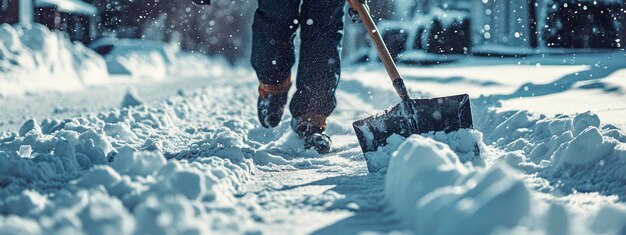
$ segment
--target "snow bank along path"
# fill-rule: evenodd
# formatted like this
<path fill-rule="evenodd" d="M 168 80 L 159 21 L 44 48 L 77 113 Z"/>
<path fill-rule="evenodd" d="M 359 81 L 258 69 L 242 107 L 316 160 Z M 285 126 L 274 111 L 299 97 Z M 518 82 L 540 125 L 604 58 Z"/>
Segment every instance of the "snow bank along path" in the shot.
<path fill-rule="evenodd" d="M 184 91 L 158 104 L 143 105 L 61 120 L 29 120 L 16 132 L 0 133 L 0 231 L 12 234 L 63 234 L 74 233 L 103 234 L 276 233 L 348 233 L 364 230 L 383 231 L 408 229 L 417 234 L 528 234 L 623 234 L 626 230 L 626 210 L 623 201 L 626 196 L 626 139 L 622 131 L 609 125 L 602 126 L 597 116 L 591 113 L 557 117 L 535 116 L 525 111 L 495 112 L 497 102 L 486 99 L 474 100 L 477 131 L 462 130 L 451 134 L 435 133 L 407 138 L 392 136 L 389 145 L 375 153 L 379 172 L 368 174 L 349 122 L 378 109 L 368 103 L 371 94 L 381 98 L 375 105 L 382 106 L 396 102 L 392 92 L 368 87 L 352 77 L 342 83 L 338 95 L 341 102 L 329 126 L 329 133 L 335 136 L 337 149 L 331 154 L 324 156 L 302 149 L 300 141 L 288 130 L 288 118 L 275 130 L 260 129 L 255 114 L 256 84 L 252 79 L 215 79 L 214 86 L 190 92 Z M 369 221 L 373 226 L 357 223 L 364 215 L 376 218 L 379 222 Z"/>
<path fill-rule="evenodd" d="M 79 90 L 88 86 L 121 83 L 138 82 L 142 80 L 156 81 L 172 77 L 177 79 L 210 75 L 215 76 L 223 75 L 226 62 L 218 59 L 210 59 L 201 55 L 182 52 L 178 46 L 161 43 L 135 41 L 130 45 L 123 44 L 121 40 L 112 54 L 103 57 L 80 43 L 73 43 L 62 33 L 52 31 L 40 24 L 12 26 L 8 24 L 0 24 L 0 96 L 17 95 L 34 92 Z M 161 48 L 164 53 L 158 53 Z M 116 75 L 111 77 L 110 72 Z"/>
<path fill-rule="evenodd" d="M 101 56 L 79 43 L 74 45 L 64 34 L 52 32 L 42 25 L 36 24 L 29 26 L 13 26 L 3 23 L 0 27 L 0 94 L 10 95 L 21 94 L 26 91 L 47 90 L 66 90 L 77 89 L 85 85 L 89 85 L 106 83 L 109 79 L 105 61 Z"/>

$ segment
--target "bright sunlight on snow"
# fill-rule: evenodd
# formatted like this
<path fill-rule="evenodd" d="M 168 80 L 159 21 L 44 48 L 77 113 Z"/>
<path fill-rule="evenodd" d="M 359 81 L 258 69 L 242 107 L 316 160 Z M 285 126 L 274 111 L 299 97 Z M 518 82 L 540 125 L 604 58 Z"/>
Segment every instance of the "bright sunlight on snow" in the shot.
<path fill-rule="evenodd" d="M 626 234 L 626 2 L 622 0 L 575 1 L 413 0 L 356 1 L 190 0 L 3 0 L 0 9 L 0 234 L 408 234 L 441 235 L 464 234 L 547 234 L 551 235 Z M 459 100 L 441 97 L 463 94 Z"/>

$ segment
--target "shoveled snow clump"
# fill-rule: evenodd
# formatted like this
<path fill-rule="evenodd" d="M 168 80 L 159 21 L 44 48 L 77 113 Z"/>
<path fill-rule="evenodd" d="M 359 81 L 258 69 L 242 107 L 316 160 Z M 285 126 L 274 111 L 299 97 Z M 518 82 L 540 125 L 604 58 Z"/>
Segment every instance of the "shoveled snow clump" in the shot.
<path fill-rule="evenodd" d="M 206 108 L 215 105 L 207 102 L 209 94 L 233 92 L 224 90 L 205 92 L 189 97 L 174 97 L 159 105 L 148 107 L 143 106 L 111 110 L 97 115 L 60 120 L 48 119 L 41 122 L 29 120 L 16 132 L 3 133 L 0 138 L 0 233 L 21 234 L 177 234 L 241 233 L 248 228 L 237 223 L 249 220 L 248 211 L 235 205 L 235 196 L 242 184 L 249 180 L 253 166 L 251 159 L 244 159 L 241 148 L 222 153 L 221 148 L 207 146 L 218 142 L 218 138 L 234 139 L 239 138 L 237 133 L 228 128 L 195 130 L 195 125 L 185 118 L 196 116 L 207 118 L 221 116 L 221 111 L 228 112 L 241 109 L 236 105 L 217 110 Z M 221 102 L 231 97 L 222 94 L 210 101 Z M 189 149 L 187 144 L 196 142 L 198 146 Z M 240 158 L 235 160 L 236 150 Z"/>
<path fill-rule="evenodd" d="M 461 159 L 448 145 L 423 136 L 413 135 L 400 144 L 397 150 L 391 153 L 385 183 L 385 193 L 387 201 L 401 218 L 404 224 L 418 234 L 502 234 L 539 232 L 543 234 L 595 234 L 600 233 L 617 234 L 626 231 L 626 220 L 609 219 L 609 217 L 626 218 L 626 211 L 622 208 L 605 207 L 596 214 L 590 213 L 585 221 L 559 204 L 548 204 L 538 199 L 526 186 L 518 173 L 506 164 L 499 162 L 488 168 L 476 167 L 472 164 L 466 164 L 473 159 Z M 397 145 L 400 138 L 393 137 L 388 141 Z"/>

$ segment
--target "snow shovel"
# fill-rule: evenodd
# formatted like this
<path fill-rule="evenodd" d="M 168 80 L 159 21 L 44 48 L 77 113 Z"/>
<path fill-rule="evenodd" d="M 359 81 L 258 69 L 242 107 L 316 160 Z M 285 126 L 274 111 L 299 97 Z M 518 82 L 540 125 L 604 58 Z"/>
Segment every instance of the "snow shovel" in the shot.
<path fill-rule="evenodd" d="M 403 80 L 399 73 L 393 60 L 370 14 L 369 8 L 364 0 L 349 0 L 352 8 L 358 12 L 360 18 L 373 42 L 395 88 L 402 101 L 401 103 L 373 116 L 354 122 L 353 126 L 364 153 L 376 151 L 379 147 L 387 145 L 387 138 L 395 134 L 407 137 L 414 134 L 443 131 L 447 133 L 467 128 L 473 128 L 473 124 L 469 96 L 465 94 L 453 96 L 423 99 L 411 99 Z"/>

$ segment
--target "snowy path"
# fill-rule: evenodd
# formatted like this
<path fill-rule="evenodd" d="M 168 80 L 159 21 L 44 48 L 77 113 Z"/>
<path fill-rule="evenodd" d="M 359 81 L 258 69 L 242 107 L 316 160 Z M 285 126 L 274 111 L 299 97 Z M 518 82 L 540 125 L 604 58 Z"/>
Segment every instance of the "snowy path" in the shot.
<path fill-rule="evenodd" d="M 476 127 L 481 133 L 435 136 L 460 155 L 438 153 L 447 149 L 418 138 L 409 139 L 397 155 L 420 164 L 393 166 L 397 170 L 387 174 L 369 174 L 351 127 L 351 122 L 372 114 L 399 101 L 380 70 L 347 69 L 338 91 L 338 108 L 329 121 L 328 131 L 335 143 L 335 152 L 324 156 L 303 149 L 300 141 L 289 129 L 289 116 L 274 130 L 262 129 L 256 121 L 256 82 L 250 70 L 236 71 L 225 77 L 149 85 L 127 85 L 137 90 L 146 105 L 128 109 L 117 109 L 124 94 L 115 87 L 97 88 L 81 93 L 38 95 L 19 98 L 5 97 L 2 101 L 10 112 L 2 114 L 3 128 L 16 132 L 0 134 L 0 228 L 9 233 L 56 234 L 80 231 L 90 234 L 194 233 L 351 234 L 364 231 L 384 232 L 412 230 L 415 234 L 432 234 L 436 227 L 441 234 L 463 228 L 445 223 L 483 225 L 463 231 L 471 234 L 540 232 L 557 235 L 569 231 L 580 234 L 599 233 L 618 234 L 626 230 L 625 180 L 626 137 L 619 129 L 605 125 L 604 120 L 590 113 L 556 117 L 533 114 L 528 107 L 514 112 L 490 98 L 478 98 L 478 94 L 507 90 L 514 91 L 525 82 L 491 79 L 479 68 L 466 68 L 464 79 L 439 72 L 462 73 L 463 68 L 403 68 L 403 72 L 438 74 L 444 77 L 429 78 L 414 74 L 407 77 L 412 94 L 444 94 L 466 91 L 473 96 Z M 481 144 L 481 156 L 475 156 L 464 150 L 464 142 L 469 139 Z M 623 70 L 614 73 L 610 84 L 623 84 Z M 29 117 L 57 119 L 21 125 Z M 548 71 L 545 77 L 556 77 L 572 71 Z M 495 72 L 514 68 L 527 72 L 528 66 L 493 68 Z M 55 109 L 66 110 L 50 116 Z M 386 188 L 386 182 L 399 186 Z M 19 107 L 26 103 L 34 104 L 30 107 Z M 438 164 L 444 156 L 453 156 Z"/>
<path fill-rule="evenodd" d="M 346 82 L 339 90 L 337 96 L 343 100 L 351 100 L 351 102 L 339 104 L 337 111 L 330 122 L 329 133 L 333 135 L 335 152 L 321 157 L 314 153 L 304 154 L 309 156 L 297 156 L 301 153 L 285 153 L 280 148 L 275 151 L 279 157 L 293 161 L 296 168 L 278 171 L 273 167 L 261 167 L 261 170 L 253 172 L 254 178 L 244 186 L 245 190 L 240 198 L 256 214 L 257 228 L 264 233 L 301 234 L 352 234 L 364 231 L 388 232 L 402 229 L 398 220 L 393 218 L 383 202 L 384 198 L 383 186 L 384 177 L 380 175 L 370 175 L 355 137 L 350 129 L 350 124 L 355 116 L 375 112 L 374 108 L 366 103 L 371 98 L 352 92 L 360 92 L 364 88 L 357 83 Z M 286 116 L 278 132 L 286 131 L 287 138 L 294 138 L 286 126 L 290 118 Z"/>
<path fill-rule="evenodd" d="M 397 221 L 391 221 L 388 217 L 389 213 L 384 212 L 382 183 L 383 177 L 367 175 L 364 164 L 339 164 L 335 167 L 324 166 L 331 169 L 298 170 L 283 172 L 260 172 L 257 180 L 253 181 L 242 199 L 254 207 L 258 217 L 258 228 L 265 233 L 301 234 L 351 234 L 361 231 L 373 231 L 388 232 L 400 228 Z M 323 157 L 327 158 L 339 158 L 337 157 Z M 327 159 L 335 163 L 333 159 Z M 351 166 L 355 168 L 344 168 Z"/>
<path fill-rule="evenodd" d="M 123 126 L 114 128 L 109 125 L 103 128 L 104 132 L 112 138 L 111 144 L 116 148 L 128 146 L 138 149 L 160 150 L 166 158 L 191 159 L 201 157 L 195 154 L 220 156 L 236 162 L 226 148 L 237 146 L 228 138 L 241 138 L 245 144 L 238 149 L 253 155 L 272 153 L 270 158 L 256 157 L 251 158 L 257 166 L 250 170 L 244 185 L 235 185 L 237 204 L 249 211 L 252 225 L 235 228 L 234 232 L 252 229 L 267 232 L 332 234 L 338 231 L 351 231 L 374 230 L 389 231 L 398 228 L 384 219 L 382 199 L 382 176 L 368 176 L 364 161 L 357 147 L 356 139 L 346 125 L 357 111 L 349 104 L 339 111 L 340 115 L 350 118 L 346 120 L 332 120 L 330 130 L 335 136 L 337 153 L 322 157 L 312 151 L 302 152 L 301 143 L 288 129 L 287 120 L 276 130 L 265 130 L 256 124 L 255 102 L 256 96 L 255 90 L 256 84 L 248 72 L 248 77 L 234 81 L 229 78 L 185 81 L 177 84 L 159 84 L 147 87 L 127 85 L 139 90 L 139 97 L 149 101 L 145 108 L 134 109 L 135 117 L 129 124 L 134 134 Z M 101 112 L 100 117 L 111 111 L 102 111 L 120 104 L 123 91 L 111 92 L 118 87 L 101 87 L 99 92 L 95 90 L 77 93 L 6 98 L 3 102 L 18 104 L 10 109 L 21 110 L 22 116 L 10 116 L 4 120 L 12 120 L 5 128 L 16 130 L 14 123 L 23 122 L 26 117 L 46 118 L 51 109 L 64 109 L 68 111 L 56 113 L 52 118 L 91 119 L 90 112 Z M 0 191 L 4 196 L 17 195 L 25 188 L 45 193 L 53 193 L 75 184 L 67 182 L 82 177 L 86 172 L 66 167 L 64 171 L 56 173 L 57 177 L 28 180 L 37 182 L 31 186 L 19 183 L 9 183 L 9 187 Z M 164 120 L 172 117 L 155 117 L 167 123 L 138 131 L 136 124 L 144 122 L 143 118 L 153 119 L 145 112 L 168 113 L 167 108 L 186 109 L 177 115 L 178 120 Z M 7 136 L 3 141 L 5 149 L 12 145 L 24 145 L 10 140 L 16 138 Z M 184 88 L 198 87 L 198 81 L 212 86 L 200 90 Z M 32 99 L 39 99 L 39 103 L 25 109 L 19 104 L 32 103 Z M 87 129 L 99 130 L 98 124 L 87 121 Z M 203 147 L 222 140 L 219 134 L 225 134 L 223 145 Z M 27 212 L 8 208 L 10 214 L 23 214 Z M 164 103 L 158 99 L 168 94 L 174 95 Z M 183 96 L 175 95 L 178 91 L 177 87 L 187 90 Z M 345 98 L 355 96 L 342 91 L 339 95 Z M 50 103 L 40 102 L 51 97 L 59 96 Z M 85 105 L 102 99 L 98 106 Z M 45 135 L 51 127 L 43 125 L 42 129 Z M 42 170 L 44 166 L 33 166 L 32 171 Z M 31 150 L 35 153 L 39 151 L 34 144 Z M 16 162 L 0 164 L 7 167 Z M 64 104 L 60 108 L 56 106 L 59 102 Z M 77 101 L 71 97 L 83 97 Z M 123 113 L 118 119 L 125 119 Z M 89 92 L 93 96 L 84 96 Z M 106 129 L 118 129 L 113 132 Z"/>
<path fill-rule="evenodd" d="M 30 93 L 28 95 L 0 97 L 0 106 L 3 107 L 3 112 L 0 112 L 0 131 L 7 131 L 16 130 L 28 119 L 33 118 L 40 120 L 47 118 L 56 118 L 60 119 L 78 116 L 82 114 L 95 113 L 106 111 L 113 108 L 119 108 L 123 101 L 124 96 L 128 90 L 133 90 L 143 102 L 148 104 L 158 102 L 176 95 L 179 91 L 192 90 L 211 85 L 214 83 L 213 78 L 186 78 L 178 80 L 175 79 L 163 81 L 156 81 L 148 80 L 141 82 L 111 84 L 106 86 L 94 86 L 81 90 L 65 92 L 52 92 Z M 229 77 L 236 77 L 238 72 L 234 71 L 227 76 Z M 127 80 L 130 78 L 117 78 L 121 80 Z"/>

